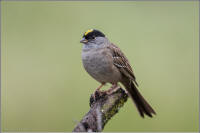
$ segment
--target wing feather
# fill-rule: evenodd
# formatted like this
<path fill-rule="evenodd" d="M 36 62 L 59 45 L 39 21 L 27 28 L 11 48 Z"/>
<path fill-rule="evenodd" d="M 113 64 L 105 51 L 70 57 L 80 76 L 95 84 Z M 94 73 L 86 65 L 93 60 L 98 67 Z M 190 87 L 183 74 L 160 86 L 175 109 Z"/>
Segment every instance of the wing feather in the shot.
<path fill-rule="evenodd" d="M 119 67 L 120 72 L 124 74 L 126 76 L 133 80 L 138 87 L 138 82 L 137 84 L 136 79 L 132 69 L 128 60 L 126 57 L 116 45 L 112 44 L 107 47 L 111 50 L 113 58 L 113 63 L 118 69 Z"/>

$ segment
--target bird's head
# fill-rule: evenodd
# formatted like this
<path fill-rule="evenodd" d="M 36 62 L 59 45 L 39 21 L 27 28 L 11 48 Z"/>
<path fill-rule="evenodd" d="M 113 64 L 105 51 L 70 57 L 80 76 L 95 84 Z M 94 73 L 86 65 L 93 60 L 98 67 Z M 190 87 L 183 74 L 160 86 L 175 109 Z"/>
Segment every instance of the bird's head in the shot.
<path fill-rule="evenodd" d="M 95 29 L 90 29 L 86 31 L 83 36 L 82 40 L 80 42 L 87 45 L 88 44 L 94 44 L 98 45 L 104 43 L 106 39 L 105 35 L 100 31 Z"/>

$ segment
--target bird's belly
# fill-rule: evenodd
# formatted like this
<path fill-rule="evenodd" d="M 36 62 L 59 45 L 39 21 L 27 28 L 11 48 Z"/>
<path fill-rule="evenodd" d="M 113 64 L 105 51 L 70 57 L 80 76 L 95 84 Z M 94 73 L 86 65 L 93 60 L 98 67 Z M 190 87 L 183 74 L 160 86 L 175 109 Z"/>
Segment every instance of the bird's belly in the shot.
<path fill-rule="evenodd" d="M 89 52 L 83 52 L 82 55 L 82 59 L 84 67 L 86 70 L 93 78 L 102 83 L 107 83 L 105 82 L 113 83 L 117 83 L 120 79 L 121 75 L 117 68 L 114 65 L 113 67 L 112 56 L 108 54 L 104 51 L 103 54 L 101 51 L 95 52 L 96 51 L 92 52 L 91 51 Z"/>

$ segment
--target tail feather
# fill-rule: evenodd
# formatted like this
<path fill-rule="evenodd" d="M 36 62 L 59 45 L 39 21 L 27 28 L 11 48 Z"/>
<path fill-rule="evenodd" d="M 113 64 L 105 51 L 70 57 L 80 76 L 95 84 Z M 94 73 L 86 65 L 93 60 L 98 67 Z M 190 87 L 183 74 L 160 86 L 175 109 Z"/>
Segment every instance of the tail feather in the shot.
<path fill-rule="evenodd" d="M 143 117 L 144 119 L 144 114 L 145 114 L 150 117 L 152 117 L 152 114 L 156 114 L 156 113 L 153 109 L 149 104 L 140 93 L 137 88 L 135 84 L 131 81 L 129 83 L 129 80 L 126 80 L 123 82 L 122 83 L 125 87 L 129 94 L 131 98 L 134 102 L 142 118 Z"/>

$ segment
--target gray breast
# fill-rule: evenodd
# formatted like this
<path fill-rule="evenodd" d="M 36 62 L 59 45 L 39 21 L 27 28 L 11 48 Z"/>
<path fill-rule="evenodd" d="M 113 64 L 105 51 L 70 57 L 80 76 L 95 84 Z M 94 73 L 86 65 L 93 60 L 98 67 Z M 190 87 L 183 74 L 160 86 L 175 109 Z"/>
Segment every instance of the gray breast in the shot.
<path fill-rule="evenodd" d="M 85 70 L 90 74 L 93 78 L 102 83 L 107 82 L 117 82 L 112 79 L 116 77 L 114 76 L 119 76 L 119 72 L 115 70 L 117 68 L 113 68 L 112 56 L 110 52 L 108 50 L 104 49 L 97 49 L 99 50 L 91 49 L 93 50 L 88 50 L 82 51 L 82 59 Z"/>

